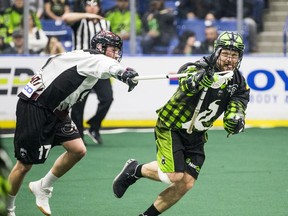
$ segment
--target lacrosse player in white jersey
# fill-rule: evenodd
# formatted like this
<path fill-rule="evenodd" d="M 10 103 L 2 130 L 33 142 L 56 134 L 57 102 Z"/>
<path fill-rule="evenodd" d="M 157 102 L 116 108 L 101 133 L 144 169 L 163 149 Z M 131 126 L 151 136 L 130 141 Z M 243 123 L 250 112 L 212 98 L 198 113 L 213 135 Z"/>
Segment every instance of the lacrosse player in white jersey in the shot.
<path fill-rule="evenodd" d="M 14 150 L 17 161 L 8 178 L 12 188 L 9 194 L 7 208 L 8 212 L 8 216 L 15 216 L 15 202 L 16 196 L 26 175 L 32 167 L 33 164 L 43 164 L 48 157 L 50 149 L 58 145 L 62 145 L 66 150 L 56 161 L 48 173 L 40 180 L 29 183 L 29 188 L 36 198 L 36 204 L 43 214 L 47 215 L 51 215 L 49 200 L 52 194 L 53 184 L 86 155 L 86 148 L 76 127 L 69 115 L 69 111 L 74 104 L 81 101 L 91 89 L 99 79 L 107 79 L 113 77 L 127 84 L 130 92 L 138 83 L 132 79 L 139 74 L 131 68 L 124 68 L 119 64 L 122 57 L 122 41 L 119 36 L 109 31 L 101 31 L 91 39 L 91 49 L 87 50 L 79 50 L 51 56 L 37 74 L 32 77 L 30 81 L 19 94 L 16 113 L 16 127 L 14 141 Z"/>

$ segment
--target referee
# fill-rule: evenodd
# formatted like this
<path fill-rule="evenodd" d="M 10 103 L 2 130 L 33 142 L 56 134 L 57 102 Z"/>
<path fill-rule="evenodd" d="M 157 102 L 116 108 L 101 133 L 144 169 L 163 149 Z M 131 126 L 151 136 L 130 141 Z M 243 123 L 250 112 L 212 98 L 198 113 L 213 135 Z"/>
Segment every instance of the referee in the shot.
<path fill-rule="evenodd" d="M 84 2 L 84 12 L 78 12 L 68 13 L 63 16 L 63 20 L 71 26 L 73 30 L 74 34 L 74 50 L 85 49 L 90 49 L 90 42 L 93 36 L 97 33 L 102 30 L 110 30 L 110 22 L 106 20 L 101 16 L 102 14 L 100 0 L 88 0 Z M 113 99 L 113 94 L 112 87 L 111 83 L 109 79 L 99 79 L 99 80 L 92 89 L 96 94 L 99 102 L 98 107 L 94 116 L 87 121 L 90 126 L 88 130 L 88 134 L 91 138 L 96 144 L 102 144 L 103 142 L 99 132 L 101 124 L 107 113 L 112 103 Z M 74 105 L 71 113 L 71 117 L 78 129 L 80 134 L 83 139 L 83 123 L 84 109 L 85 105 L 88 95 L 83 101 L 83 103 L 78 103 Z"/>

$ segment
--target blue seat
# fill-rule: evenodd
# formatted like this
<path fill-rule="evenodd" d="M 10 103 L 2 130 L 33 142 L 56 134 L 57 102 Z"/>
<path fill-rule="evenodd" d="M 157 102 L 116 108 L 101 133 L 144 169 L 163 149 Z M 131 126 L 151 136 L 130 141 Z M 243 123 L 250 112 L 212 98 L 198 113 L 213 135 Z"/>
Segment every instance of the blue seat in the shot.
<path fill-rule="evenodd" d="M 179 43 L 179 39 L 177 37 L 173 37 L 170 41 L 168 45 L 166 46 L 162 45 L 154 46 L 153 49 L 153 54 L 167 54 L 169 55 L 173 53 L 173 51 L 178 44 Z"/>
<path fill-rule="evenodd" d="M 177 10 L 176 1 L 174 0 L 165 0 L 165 8 L 169 8 L 175 10 Z"/>
<path fill-rule="evenodd" d="M 129 54 L 131 54 L 130 49 L 130 40 L 123 40 L 123 54 L 131 55 Z M 136 37 L 136 55 L 142 54 L 141 42 L 141 38 L 140 37 Z"/>
<path fill-rule="evenodd" d="M 60 21 L 50 20 L 43 20 L 45 19 L 41 20 L 42 27 L 46 35 L 52 37 L 50 36 L 54 36 L 58 38 L 64 46 L 66 50 L 67 51 L 71 51 L 73 48 L 73 31 L 71 27 L 65 23 Z"/>
<path fill-rule="evenodd" d="M 194 32 L 196 36 L 196 40 L 201 42 L 205 40 L 205 21 L 203 20 L 194 19 L 192 20 L 183 20 L 179 23 L 177 27 L 178 31 L 178 35 L 180 36 L 182 35 L 184 31 L 189 30 Z"/>
<path fill-rule="evenodd" d="M 102 5 L 102 10 L 105 12 L 110 9 L 116 5 L 116 1 L 114 0 L 104 0 L 103 2 L 102 0 L 101 7 Z"/>
<path fill-rule="evenodd" d="M 68 32 L 68 28 L 72 28 L 66 24 L 65 23 L 61 21 L 49 20 L 42 19 L 41 21 L 42 27 L 47 36 L 51 36 L 66 35 Z"/>
<path fill-rule="evenodd" d="M 226 20 L 224 21 L 220 20 L 215 23 L 217 24 L 215 24 L 218 30 L 219 34 L 223 32 L 224 31 L 232 31 L 237 32 L 237 21 L 235 20 Z M 245 53 L 248 53 L 249 51 L 249 29 L 248 27 L 244 22 L 243 27 L 243 31 L 241 35 L 242 35 L 245 46 Z"/>

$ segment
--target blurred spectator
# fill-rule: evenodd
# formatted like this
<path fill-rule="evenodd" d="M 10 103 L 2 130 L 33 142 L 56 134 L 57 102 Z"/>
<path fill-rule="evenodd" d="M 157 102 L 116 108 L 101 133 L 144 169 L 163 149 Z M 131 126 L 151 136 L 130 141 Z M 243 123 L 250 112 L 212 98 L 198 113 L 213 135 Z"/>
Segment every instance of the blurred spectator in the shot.
<path fill-rule="evenodd" d="M 12 0 L 12 5 L 11 7 L 6 9 L 4 13 L 4 17 L 7 28 L 7 37 L 6 41 L 9 42 L 13 41 L 12 40 L 12 36 L 13 31 L 21 27 L 21 21 L 23 16 L 24 10 L 24 0 Z M 35 21 L 35 25 L 39 28 L 42 28 L 40 20 L 33 11 L 32 16 L 33 16 Z"/>
<path fill-rule="evenodd" d="M 5 22 L 4 13 L 3 11 L 0 11 L 0 36 L 4 38 L 4 40 L 3 38 L 4 43 L 8 43 L 9 42 L 7 37 L 8 33 L 8 31 L 7 33 L 8 29 Z"/>
<path fill-rule="evenodd" d="M 84 2 L 84 12 L 75 12 L 67 13 L 63 16 L 63 20 L 72 27 L 74 34 L 74 49 L 89 49 L 90 47 L 90 42 L 93 36 L 101 30 L 110 30 L 110 23 L 109 21 L 104 19 L 102 15 L 101 5 L 99 0 L 92 0 L 88 1 L 88 0 Z"/>
<path fill-rule="evenodd" d="M 60 41 L 59 41 L 57 37 L 53 36 L 51 37 L 49 37 L 48 42 L 43 52 L 40 53 L 43 55 L 53 55 L 65 52 L 66 51 L 64 47 Z"/>
<path fill-rule="evenodd" d="M 253 4 L 253 19 L 256 21 L 257 25 L 257 30 L 258 32 L 262 32 L 263 30 L 263 24 L 264 20 L 263 19 L 263 15 L 265 7 L 265 0 L 252 0 Z"/>
<path fill-rule="evenodd" d="M 12 35 L 13 41 L 13 46 L 10 46 L 3 50 L 3 54 L 24 54 L 24 37 L 23 30 L 15 30 Z M 36 54 L 32 51 L 34 50 L 29 50 L 29 54 Z"/>
<path fill-rule="evenodd" d="M 0 36 L 0 54 L 2 54 L 4 50 L 10 47 L 10 45 L 6 43 L 5 42 L 5 37 L 4 36 Z"/>
<path fill-rule="evenodd" d="M 136 0 L 137 11 L 141 19 L 142 19 L 143 15 L 149 10 L 149 0 L 147 1 L 140 0 Z"/>
<path fill-rule="evenodd" d="M 11 6 L 10 0 L 0 0 L 0 11 L 4 11 L 6 9 Z"/>
<path fill-rule="evenodd" d="M 178 13 L 177 15 L 180 20 L 183 19 L 198 19 L 213 20 L 215 19 L 214 12 L 215 14 L 214 7 L 214 0 L 180 0 L 179 3 L 179 5 L 177 9 Z"/>
<path fill-rule="evenodd" d="M 83 4 L 83 0 L 74 0 L 73 5 L 73 12 L 83 12 L 84 10 Z M 71 7 L 70 8 L 71 10 Z"/>
<path fill-rule="evenodd" d="M 269 0 L 264 0 L 264 7 L 265 9 L 269 9 Z"/>
<path fill-rule="evenodd" d="M 28 49 L 33 50 L 34 53 L 39 53 L 43 51 L 43 50 L 46 46 L 48 42 L 48 38 L 43 30 L 43 29 L 37 27 L 34 20 L 36 16 L 33 16 L 33 12 L 31 10 L 28 16 L 28 23 L 29 27 L 28 34 Z M 23 18 L 22 21 L 22 28 L 24 27 L 23 24 Z"/>
<path fill-rule="evenodd" d="M 42 17 L 44 13 L 44 0 L 29 0 L 30 11 L 31 9 L 36 15 L 39 19 L 42 18 Z"/>
<path fill-rule="evenodd" d="M 201 44 L 201 49 L 204 55 L 205 54 L 212 54 L 214 50 L 214 41 L 217 39 L 218 35 L 218 31 L 216 27 L 212 25 L 210 25 L 205 27 L 205 39 Z"/>
<path fill-rule="evenodd" d="M 130 10 L 129 9 L 129 0 L 116 0 L 116 6 L 112 8 L 105 13 L 105 18 L 110 21 L 111 25 L 111 31 L 117 34 L 124 40 L 125 40 L 129 39 L 130 35 L 131 14 Z M 141 27 L 142 25 L 141 20 L 138 14 L 136 13 L 135 21 L 136 25 L 136 34 L 140 34 L 141 32 Z"/>
<path fill-rule="evenodd" d="M 171 40 L 176 37 L 176 30 L 174 22 L 175 21 L 175 17 L 172 10 L 164 8 L 164 0 L 150 0 L 149 11 L 145 13 L 142 20 L 144 33 L 143 32 L 143 37 L 141 43 L 143 54 L 158 54 L 154 48 L 158 46 L 168 46 Z"/>
<path fill-rule="evenodd" d="M 181 54 L 188 55 L 197 54 L 201 54 L 203 53 L 201 49 L 200 48 L 200 42 L 196 40 L 196 36 L 194 32 L 189 30 L 185 30 L 181 36 L 180 36 L 178 45 L 177 45 L 173 51 L 173 54 Z"/>
<path fill-rule="evenodd" d="M 243 11 L 244 23 L 248 26 L 249 38 L 249 48 L 250 52 L 257 52 L 257 25 L 255 21 L 252 17 L 253 17 L 253 1 L 249 0 L 243 0 Z M 215 0 L 215 15 L 217 19 L 224 20 L 236 20 L 237 16 L 237 0 Z"/>
<path fill-rule="evenodd" d="M 63 15 L 70 12 L 70 9 L 68 0 L 45 0 L 44 9 L 44 17 L 45 19 L 62 20 L 62 15 Z"/>

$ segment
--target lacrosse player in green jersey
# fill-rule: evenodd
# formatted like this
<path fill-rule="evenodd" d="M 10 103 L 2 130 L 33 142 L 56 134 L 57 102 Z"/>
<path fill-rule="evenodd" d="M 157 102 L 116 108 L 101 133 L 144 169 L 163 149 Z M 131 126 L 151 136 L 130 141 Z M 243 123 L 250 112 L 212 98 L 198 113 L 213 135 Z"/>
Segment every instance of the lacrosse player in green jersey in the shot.
<path fill-rule="evenodd" d="M 193 63 L 188 63 L 184 65 L 179 69 L 178 73 L 187 73 L 188 75 L 179 79 L 179 86 L 174 94 L 168 102 L 161 108 L 157 110 L 158 118 L 155 129 L 155 135 L 157 151 L 157 161 L 139 165 L 136 159 L 129 159 L 122 170 L 115 178 L 113 182 L 113 192 L 117 198 L 121 198 L 124 194 L 129 186 L 142 177 L 166 183 L 170 186 L 160 193 L 152 205 L 144 212 L 138 216 L 154 216 L 159 215 L 171 207 L 183 197 L 194 185 L 200 172 L 205 159 L 204 145 L 208 138 L 207 133 L 208 129 L 212 127 L 214 121 L 224 112 L 223 122 L 225 131 L 226 130 L 229 136 L 244 131 L 245 119 L 245 112 L 249 99 L 249 95 L 250 91 L 243 76 L 239 71 L 239 69 L 245 48 L 240 34 L 233 32 L 222 32 L 215 42 L 214 53 Z M 194 118 L 193 115 L 198 107 L 197 116 Z M 191 131 L 186 129 L 191 128 Z"/>

